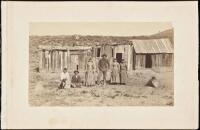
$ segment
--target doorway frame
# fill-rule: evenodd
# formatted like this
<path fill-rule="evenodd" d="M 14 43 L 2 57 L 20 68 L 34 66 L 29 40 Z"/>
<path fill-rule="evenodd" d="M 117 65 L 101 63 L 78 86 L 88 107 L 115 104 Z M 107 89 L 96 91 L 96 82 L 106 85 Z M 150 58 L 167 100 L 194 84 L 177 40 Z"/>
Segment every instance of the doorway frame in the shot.
<path fill-rule="evenodd" d="M 146 54 L 145 57 L 145 68 L 152 68 L 152 55 L 150 54 Z M 149 64 L 149 62 L 150 62 L 150 63 Z"/>

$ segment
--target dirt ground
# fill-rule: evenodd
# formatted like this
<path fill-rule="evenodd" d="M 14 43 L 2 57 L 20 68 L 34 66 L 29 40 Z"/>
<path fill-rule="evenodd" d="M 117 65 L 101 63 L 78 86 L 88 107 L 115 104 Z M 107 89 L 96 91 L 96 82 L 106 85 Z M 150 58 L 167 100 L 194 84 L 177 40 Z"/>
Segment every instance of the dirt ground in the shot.
<path fill-rule="evenodd" d="M 38 67 L 39 63 L 39 59 L 38 46 L 43 39 L 31 38 L 30 36 L 29 53 L 29 104 L 32 106 L 174 106 L 174 95 L 173 76 L 174 76 L 172 68 L 152 69 L 140 70 L 136 70 L 128 71 L 128 78 L 127 85 L 108 85 L 105 87 L 101 87 L 97 86 L 88 88 L 88 87 L 66 89 L 62 90 L 58 90 L 60 75 L 59 73 L 40 73 L 36 71 Z M 160 82 L 160 86 L 158 88 L 154 88 L 146 86 L 145 85 L 152 76 L 156 76 Z M 84 73 L 80 72 L 82 78 Z"/>
<path fill-rule="evenodd" d="M 145 70 L 128 71 L 129 78 L 126 85 L 112 85 L 108 84 L 106 87 L 101 86 L 87 87 L 84 86 L 80 88 L 58 89 L 59 83 L 59 73 L 42 73 L 30 71 L 29 94 L 29 104 L 32 106 L 174 106 L 174 98 L 173 73 L 172 69 L 162 69 L 158 70 L 149 69 Z M 152 76 L 156 76 L 160 82 L 160 86 L 157 88 L 150 87 L 145 85 Z"/>

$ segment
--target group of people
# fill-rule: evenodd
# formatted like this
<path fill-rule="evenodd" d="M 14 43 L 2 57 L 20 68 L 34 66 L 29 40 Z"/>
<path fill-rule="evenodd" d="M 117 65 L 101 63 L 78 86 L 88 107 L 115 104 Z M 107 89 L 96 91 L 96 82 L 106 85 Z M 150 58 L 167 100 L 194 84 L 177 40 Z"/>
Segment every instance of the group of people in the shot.
<path fill-rule="evenodd" d="M 89 59 L 86 65 L 85 80 L 85 86 L 89 87 L 97 85 L 103 85 L 105 86 L 107 82 L 108 72 L 108 71 L 112 72 L 110 74 L 110 83 L 113 84 L 126 84 L 127 76 L 128 78 L 127 71 L 127 66 L 123 58 L 121 63 L 118 63 L 116 59 L 114 59 L 112 64 L 111 65 L 108 59 L 106 54 L 103 54 L 101 59 L 99 60 L 97 68 L 92 58 L 89 58 Z M 79 74 L 79 71 L 77 70 L 74 71 L 74 74 L 71 79 L 70 77 L 66 67 L 65 69 L 64 67 L 62 74 L 61 72 L 61 81 L 60 88 L 81 87 L 83 84 L 83 82 Z"/>

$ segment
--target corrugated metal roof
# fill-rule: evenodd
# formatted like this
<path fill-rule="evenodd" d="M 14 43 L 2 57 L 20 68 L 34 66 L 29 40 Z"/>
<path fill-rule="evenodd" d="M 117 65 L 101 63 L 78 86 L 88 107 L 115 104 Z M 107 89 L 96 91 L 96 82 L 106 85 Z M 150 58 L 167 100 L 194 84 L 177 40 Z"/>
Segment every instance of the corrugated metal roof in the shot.
<path fill-rule="evenodd" d="M 136 53 L 173 53 L 173 50 L 172 45 L 169 39 L 165 38 L 163 39 L 151 39 L 141 40 L 137 39 L 131 40 L 132 43 L 134 47 Z"/>

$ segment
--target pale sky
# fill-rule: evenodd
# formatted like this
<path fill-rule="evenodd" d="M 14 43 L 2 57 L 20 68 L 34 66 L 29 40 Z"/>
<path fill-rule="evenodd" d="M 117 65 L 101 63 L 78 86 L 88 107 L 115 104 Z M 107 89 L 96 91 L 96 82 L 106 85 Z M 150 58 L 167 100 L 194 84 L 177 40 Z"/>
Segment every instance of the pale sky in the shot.
<path fill-rule="evenodd" d="M 73 34 L 81 35 L 95 35 L 114 36 L 132 36 L 145 35 L 149 35 L 172 28 L 172 24 L 169 22 L 65 22 L 67 23 L 62 22 L 58 23 L 52 22 L 43 22 L 39 23 L 30 23 L 30 27 L 29 29 L 30 35 L 37 35 L 41 36 L 46 35 L 75 35 Z"/>

